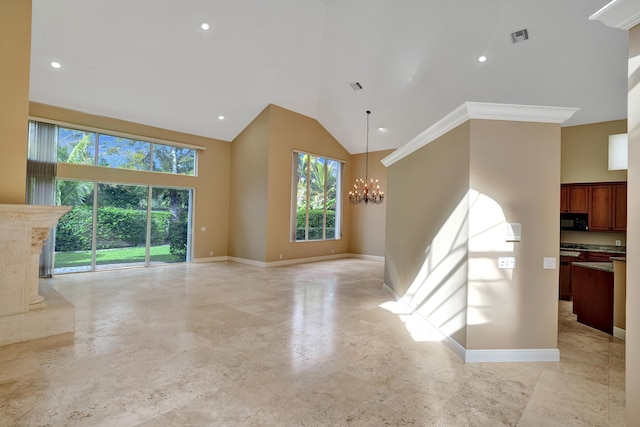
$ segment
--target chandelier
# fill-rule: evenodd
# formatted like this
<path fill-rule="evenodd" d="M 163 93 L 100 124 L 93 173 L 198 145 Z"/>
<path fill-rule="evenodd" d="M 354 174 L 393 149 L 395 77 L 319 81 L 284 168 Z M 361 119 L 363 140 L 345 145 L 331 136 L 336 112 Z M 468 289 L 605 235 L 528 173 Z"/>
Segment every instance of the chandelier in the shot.
<path fill-rule="evenodd" d="M 365 178 L 356 179 L 353 190 L 349 192 L 349 201 L 354 204 L 363 203 L 367 204 L 370 203 L 379 204 L 383 202 L 384 194 L 381 190 L 377 179 L 369 179 L 368 174 L 368 166 L 369 130 L 369 116 L 372 111 L 366 110 L 367 118 L 366 146 L 365 169 Z"/>

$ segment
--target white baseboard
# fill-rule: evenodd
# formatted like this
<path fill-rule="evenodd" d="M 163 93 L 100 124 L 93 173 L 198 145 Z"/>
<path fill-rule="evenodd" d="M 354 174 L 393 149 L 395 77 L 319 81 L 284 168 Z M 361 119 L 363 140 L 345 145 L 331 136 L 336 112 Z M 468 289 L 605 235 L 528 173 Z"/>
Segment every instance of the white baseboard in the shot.
<path fill-rule="evenodd" d="M 228 256 L 230 257 L 227 257 L 229 262 L 230 261 L 235 262 L 247 265 L 262 267 L 266 267 L 266 263 L 259 261 L 248 259 L 236 257 Z"/>
<path fill-rule="evenodd" d="M 197 258 L 193 259 L 194 264 L 195 263 L 201 263 L 218 262 L 227 261 L 229 257 L 225 256 L 221 256 L 217 257 Z"/>
<path fill-rule="evenodd" d="M 558 349 L 509 349 L 487 350 L 469 350 L 464 347 L 454 339 L 446 334 L 423 315 L 412 307 L 405 301 L 390 287 L 385 283 L 383 286 L 384 290 L 392 296 L 397 301 L 403 304 L 411 313 L 416 314 L 430 325 L 441 337 L 441 342 L 462 360 L 466 363 L 493 362 L 552 362 L 560 360 L 560 353 Z"/>
<path fill-rule="evenodd" d="M 291 265 L 305 263 L 316 262 L 330 260 L 345 258 L 350 257 L 350 254 L 331 254 L 331 255 L 311 257 L 305 258 L 291 259 L 285 260 L 273 261 L 265 263 L 265 267 L 273 267 Z"/>
<path fill-rule="evenodd" d="M 498 349 L 494 350 L 465 350 L 465 362 L 473 363 L 488 362 L 556 362 L 560 360 L 560 351 L 557 349 Z"/>
<path fill-rule="evenodd" d="M 342 254 L 334 254 L 322 256 L 299 258 L 265 262 L 242 258 L 236 257 L 226 257 L 227 260 L 249 265 L 263 267 L 274 267 L 291 265 L 339 259 L 350 258 L 355 258 L 372 260 L 377 261 L 384 261 L 384 257 L 360 254 L 344 253 Z"/>
<path fill-rule="evenodd" d="M 382 256 L 380 256 L 361 254 L 357 254 L 351 253 L 350 252 L 349 257 L 353 258 L 370 260 L 375 261 L 384 261 L 386 257 Z"/>
<path fill-rule="evenodd" d="M 626 330 L 614 326 L 613 331 L 613 336 L 622 340 L 626 340 Z"/>

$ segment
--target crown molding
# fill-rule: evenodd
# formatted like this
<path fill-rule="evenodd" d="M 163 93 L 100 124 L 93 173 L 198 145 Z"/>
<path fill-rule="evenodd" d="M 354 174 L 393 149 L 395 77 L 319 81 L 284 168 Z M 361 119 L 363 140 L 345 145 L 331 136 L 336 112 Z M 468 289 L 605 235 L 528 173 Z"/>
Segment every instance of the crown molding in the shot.
<path fill-rule="evenodd" d="M 598 20 L 608 26 L 624 30 L 628 30 L 640 24 L 640 3 L 636 0 L 613 0 L 589 17 L 590 20 Z"/>
<path fill-rule="evenodd" d="M 548 123 L 562 123 L 569 119 L 579 108 L 539 106 L 476 102 L 465 102 L 442 119 L 427 129 L 386 157 L 381 161 L 384 166 L 388 167 L 448 132 L 459 126 L 470 119 Z"/>

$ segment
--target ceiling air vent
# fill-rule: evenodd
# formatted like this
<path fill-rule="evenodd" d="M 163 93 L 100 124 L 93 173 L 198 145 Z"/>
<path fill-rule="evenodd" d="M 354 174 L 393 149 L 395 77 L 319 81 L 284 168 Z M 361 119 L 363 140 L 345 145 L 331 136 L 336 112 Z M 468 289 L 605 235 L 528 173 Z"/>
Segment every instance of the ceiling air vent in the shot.
<path fill-rule="evenodd" d="M 529 38 L 527 29 L 523 29 L 512 33 L 511 34 L 512 43 L 516 43 L 524 41 L 529 39 L 527 38 Z"/>
<path fill-rule="evenodd" d="M 351 82 L 349 84 L 354 91 L 362 90 L 363 89 L 362 85 L 358 82 Z"/>

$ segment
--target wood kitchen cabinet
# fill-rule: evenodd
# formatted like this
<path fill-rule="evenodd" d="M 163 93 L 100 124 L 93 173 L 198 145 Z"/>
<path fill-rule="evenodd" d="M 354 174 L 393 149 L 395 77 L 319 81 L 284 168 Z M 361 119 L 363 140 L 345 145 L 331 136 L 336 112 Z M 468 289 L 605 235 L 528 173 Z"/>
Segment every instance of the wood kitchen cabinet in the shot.
<path fill-rule="evenodd" d="M 613 334 L 613 272 L 608 272 L 600 270 L 579 266 L 572 264 L 571 271 L 571 275 L 573 291 L 573 304 L 574 312 L 577 316 L 577 321 L 600 330 L 609 334 Z"/>
<path fill-rule="evenodd" d="M 560 255 L 559 282 L 559 300 L 571 300 L 573 295 L 573 291 L 571 273 L 571 267 L 573 262 L 583 262 L 588 260 L 588 252 L 581 252 L 579 256 L 570 256 Z M 608 254 L 609 258 L 613 254 Z"/>
<path fill-rule="evenodd" d="M 588 213 L 588 186 L 583 184 L 563 184 L 561 187 L 561 212 L 570 213 Z"/>
<path fill-rule="evenodd" d="M 612 204 L 612 230 L 617 231 L 626 231 L 627 223 L 627 183 L 612 184 L 612 195 L 613 199 Z"/>
<path fill-rule="evenodd" d="M 614 256 L 620 256 L 620 254 L 613 253 L 607 252 L 602 252 L 588 251 L 590 252 L 586 252 L 586 257 L 583 259 L 588 262 L 612 262 L 610 258 Z"/>
<path fill-rule="evenodd" d="M 571 264 L 573 260 L 573 257 L 561 256 L 560 259 L 559 286 L 559 300 L 571 300 L 572 295 L 571 272 Z"/>
<path fill-rule="evenodd" d="M 604 183 L 602 184 L 594 184 L 588 186 L 588 207 L 589 231 L 626 231 L 627 191 L 627 187 L 626 183 Z"/>

